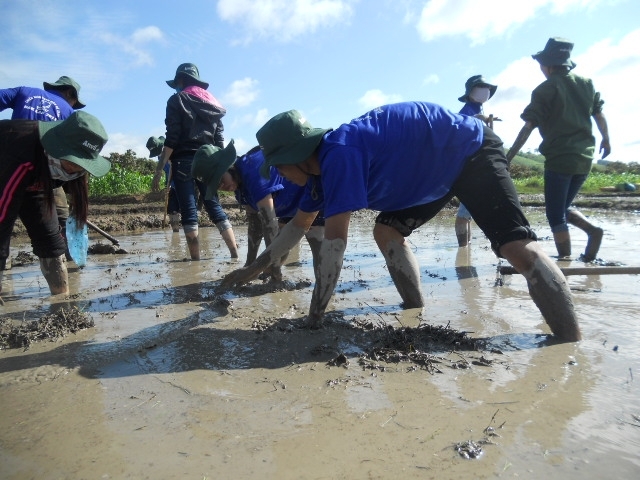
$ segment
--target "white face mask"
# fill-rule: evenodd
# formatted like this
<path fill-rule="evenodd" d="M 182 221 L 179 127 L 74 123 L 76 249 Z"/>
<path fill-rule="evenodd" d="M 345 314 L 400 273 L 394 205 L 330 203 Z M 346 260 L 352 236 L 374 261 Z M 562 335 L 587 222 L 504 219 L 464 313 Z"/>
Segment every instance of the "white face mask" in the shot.
<path fill-rule="evenodd" d="M 52 179 L 61 181 L 65 182 L 73 180 L 82 176 L 86 173 L 84 170 L 79 172 L 73 173 L 68 173 L 62 168 L 61 161 L 47 154 L 49 166 L 49 169 Z"/>
<path fill-rule="evenodd" d="M 483 103 L 487 101 L 490 97 L 490 89 L 487 87 L 474 87 L 469 95 L 470 100 L 477 103 Z"/>

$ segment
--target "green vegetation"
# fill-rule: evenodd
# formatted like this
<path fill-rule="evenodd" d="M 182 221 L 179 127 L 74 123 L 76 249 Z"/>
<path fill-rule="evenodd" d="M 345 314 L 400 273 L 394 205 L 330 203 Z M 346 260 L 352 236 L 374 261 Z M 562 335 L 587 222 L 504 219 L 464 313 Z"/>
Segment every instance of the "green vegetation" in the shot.
<path fill-rule="evenodd" d="M 112 163 L 112 169 L 108 174 L 100 178 L 90 177 L 89 183 L 90 195 L 94 197 L 105 197 L 123 195 L 138 195 L 150 192 L 153 175 L 157 162 L 146 158 L 137 158 L 135 152 L 128 150 L 125 154 L 111 153 L 108 158 Z M 615 162 L 607 165 L 594 165 L 591 173 L 581 190 L 583 194 L 600 193 L 600 188 L 615 186 L 623 183 L 640 184 L 640 164 L 636 162 L 628 163 Z M 510 168 L 510 172 L 519 193 L 524 194 L 538 194 L 543 192 L 544 183 L 543 178 L 544 160 L 541 155 L 530 153 L 521 153 L 514 158 Z M 227 192 L 220 192 L 222 196 L 231 195 Z"/>

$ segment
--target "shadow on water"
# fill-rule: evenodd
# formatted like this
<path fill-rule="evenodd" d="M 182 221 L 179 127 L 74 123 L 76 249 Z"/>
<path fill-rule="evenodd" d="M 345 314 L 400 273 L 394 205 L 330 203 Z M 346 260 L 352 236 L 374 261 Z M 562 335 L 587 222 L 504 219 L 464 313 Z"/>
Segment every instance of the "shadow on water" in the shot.
<path fill-rule="evenodd" d="M 90 341 L 66 343 L 45 352 L 32 353 L 26 352 L 19 356 L 0 358 L 0 373 L 56 363 L 70 369 L 79 368 L 80 374 L 89 378 L 114 378 L 155 373 L 174 373 L 201 369 L 216 370 L 249 369 L 257 368 L 274 369 L 305 363 L 327 363 L 341 355 L 352 358 L 384 341 L 390 327 L 378 328 L 370 321 L 372 307 L 366 305 L 361 309 L 353 308 L 332 312 L 321 329 L 312 330 L 304 325 L 304 317 L 255 320 L 252 329 L 218 328 L 218 320 L 229 315 L 233 303 L 222 296 L 214 295 L 218 281 L 205 284 L 194 284 L 142 294 L 133 302 L 127 293 L 88 301 L 93 312 L 100 313 L 99 305 L 118 305 L 121 310 L 127 305 L 138 307 L 156 307 L 160 297 L 165 304 L 195 302 L 201 310 L 184 318 L 146 327 L 124 337 L 98 343 Z M 449 338 L 435 340 L 426 347 L 428 354 L 436 355 L 456 351 L 460 355 L 487 354 L 500 354 L 511 351 L 541 348 L 557 343 L 548 335 L 518 333 L 487 338 L 470 339 L 467 345 L 452 344 Z M 262 285 L 238 288 L 245 295 L 279 287 Z M 374 308 L 376 314 L 397 310 L 397 306 Z M 51 310 L 69 306 L 72 302 L 61 302 L 51 306 Z M 358 322 L 359 316 L 368 320 Z"/>

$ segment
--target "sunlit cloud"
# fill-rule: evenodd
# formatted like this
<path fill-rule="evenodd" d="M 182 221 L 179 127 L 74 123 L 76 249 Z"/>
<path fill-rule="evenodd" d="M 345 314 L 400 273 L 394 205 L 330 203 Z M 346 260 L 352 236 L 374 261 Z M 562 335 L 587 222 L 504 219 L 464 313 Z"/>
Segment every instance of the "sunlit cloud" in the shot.
<path fill-rule="evenodd" d="M 395 94 L 386 94 L 377 89 L 373 89 L 366 92 L 358 101 L 359 105 L 366 110 L 372 109 L 382 105 L 400 102 L 402 99 L 401 95 Z"/>
<path fill-rule="evenodd" d="M 231 23 L 240 25 L 246 35 L 243 41 L 250 42 L 256 39 L 271 38 L 282 42 L 286 42 L 300 36 L 313 33 L 319 29 L 348 22 L 353 13 L 352 5 L 355 0 L 262 0 L 257 2 L 253 0 L 218 0 L 217 11 L 221 19 Z"/>
<path fill-rule="evenodd" d="M 253 103 L 257 98 L 259 93 L 258 86 L 259 82 L 251 78 L 247 77 L 243 79 L 234 81 L 226 92 L 222 95 L 221 100 L 225 106 L 245 107 Z"/>
<path fill-rule="evenodd" d="M 424 6 L 416 24 L 417 31 L 422 39 L 427 42 L 443 37 L 467 36 L 473 45 L 482 44 L 490 38 L 502 36 L 508 32 L 516 29 L 536 16 L 544 8 L 557 15 L 564 14 L 577 9 L 583 10 L 595 7 L 605 0 L 530 0 L 524 1 L 502 0 L 487 0 L 480 2 L 473 0 L 429 0 Z"/>

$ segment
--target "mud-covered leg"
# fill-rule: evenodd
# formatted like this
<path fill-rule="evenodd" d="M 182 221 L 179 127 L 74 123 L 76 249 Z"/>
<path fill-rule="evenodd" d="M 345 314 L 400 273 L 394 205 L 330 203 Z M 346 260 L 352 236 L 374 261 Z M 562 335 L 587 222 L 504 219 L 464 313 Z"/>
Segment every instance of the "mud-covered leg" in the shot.
<path fill-rule="evenodd" d="M 420 286 L 420 275 L 418 262 L 409 247 L 403 236 L 396 230 L 391 227 L 380 224 L 376 224 L 374 231 L 374 237 L 385 259 L 391 277 L 403 301 L 403 308 L 416 308 L 424 306 L 424 303 Z"/>
<path fill-rule="evenodd" d="M 466 219 L 467 218 L 456 217 L 455 222 L 455 231 L 459 247 L 465 247 L 469 245 L 471 236 L 470 231 L 470 220 Z"/>
<path fill-rule="evenodd" d="M 320 249 L 321 244 L 324 237 L 324 226 L 312 226 L 305 235 L 310 247 L 312 253 L 313 269 L 315 273 L 317 267 Z"/>
<path fill-rule="evenodd" d="M 190 256 L 192 260 L 200 260 L 200 255 L 198 233 L 198 225 L 184 225 L 183 230 L 185 234 L 185 237 L 189 251 Z"/>
<path fill-rule="evenodd" d="M 231 223 L 227 220 L 219 222 L 216 225 L 226 245 L 229 250 L 231 258 L 238 258 L 238 248 L 235 237 L 233 229 Z"/>
<path fill-rule="evenodd" d="M 559 258 L 568 257 L 571 255 L 571 242 L 570 233 L 567 231 L 559 231 L 553 233 L 554 240 L 558 254 Z"/>
<path fill-rule="evenodd" d="M 40 265 L 41 271 L 46 280 L 52 295 L 69 293 L 68 275 L 65 255 L 60 255 L 62 256 L 51 258 L 40 258 Z"/>
<path fill-rule="evenodd" d="M 581 340 L 581 334 L 570 290 L 565 277 L 555 263 L 544 252 L 535 241 L 527 239 L 514 241 L 501 246 L 500 252 L 527 281 L 530 295 L 542 314 L 554 335 L 562 341 L 576 341 Z"/>
<path fill-rule="evenodd" d="M 583 259 L 586 262 L 591 262 L 595 259 L 600 247 L 603 235 L 603 229 L 593 224 L 587 220 L 587 218 L 578 211 L 574 209 L 567 210 L 567 222 L 584 231 L 588 236 L 588 240 Z"/>

